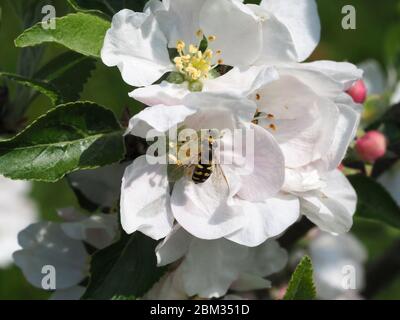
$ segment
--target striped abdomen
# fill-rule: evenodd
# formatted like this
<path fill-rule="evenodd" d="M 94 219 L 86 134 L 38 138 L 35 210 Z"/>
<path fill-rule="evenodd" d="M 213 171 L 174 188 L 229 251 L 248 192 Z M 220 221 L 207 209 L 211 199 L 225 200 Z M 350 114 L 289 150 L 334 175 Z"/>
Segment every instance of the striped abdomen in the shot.
<path fill-rule="evenodd" d="M 213 171 L 213 165 L 211 164 L 197 164 L 194 169 L 193 172 L 192 179 L 196 184 L 201 183 L 203 183 L 208 180 L 208 179 L 211 175 Z"/>

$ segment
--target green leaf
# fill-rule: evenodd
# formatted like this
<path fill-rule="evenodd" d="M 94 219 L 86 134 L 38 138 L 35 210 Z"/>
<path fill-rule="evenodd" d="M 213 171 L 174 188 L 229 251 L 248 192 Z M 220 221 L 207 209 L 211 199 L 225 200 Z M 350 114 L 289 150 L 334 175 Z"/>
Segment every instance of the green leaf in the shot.
<path fill-rule="evenodd" d="M 74 13 L 56 19 L 56 29 L 45 29 L 41 22 L 26 30 L 15 40 L 15 45 L 18 47 L 24 47 L 33 46 L 49 42 L 54 42 L 62 45 L 72 50 L 87 56 L 99 57 L 106 31 L 110 28 L 110 22 L 98 16 L 85 13 Z"/>
<path fill-rule="evenodd" d="M 31 79 L 18 75 L 10 73 L 0 72 L 0 77 L 9 79 L 16 82 L 20 84 L 31 88 L 43 94 L 48 97 L 53 105 L 57 105 L 58 104 L 63 103 L 62 97 L 60 92 L 51 84 L 44 81 L 37 80 Z"/>
<path fill-rule="evenodd" d="M 348 177 L 356 191 L 358 196 L 358 202 L 356 214 L 356 217 L 382 222 L 392 227 L 400 229 L 400 209 L 389 193 L 377 182 L 370 178 L 362 175 L 353 175 Z"/>
<path fill-rule="evenodd" d="M 19 75 L 8 73 L 0 73 L 0 77 L 6 78 L 33 89 L 49 98 L 53 106 L 78 100 L 85 84 L 90 76 L 92 71 L 95 67 L 96 60 L 74 52 L 67 52 L 57 57 L 46 65 L 34 75 L 33 80 Z"/>
<path fill-rule="evenodd" d="M 82 299 L 111 299 L 118 296 L 133 297 L 141 297 L 159 280 L 165 271 L 165 268 L 157 268 L 156 261 L 155 249 L 157 242 L 147 237 L 139 232 L 137 232 L 129 236 L 123 233 L 121 240 L 107 248 L 99 251 L 93 255 L 90 272 L 91 276 L 89 285 Z"/>
<path fill-rule="evenodd" d="M 56 57 L 38 71 L 34 76 L 35 79 L 40 79 L 48 82 L 54 86 L 60 93 L 64 103 L 76 101 L 80 98 L 80 94 L 83 90 L 85 84 L 96 66 L 96 60 L 92 58 L 84 56 L 78 53 L 69 51 Z"/>
<path fill-rule="evenodd" d="M 123 1 L 119 0 L 106 0 L 108 1 L 100 0 L 67 0 L 74 10 L 81 12 L 91 13 L 105 15 L 111 18 L 114 14 L 123 9 L 130 9 L 137 12 L 142 12 L 145 4 L 149 0 L 127 0 Z"/>
<path fill-rule="evenodd" d="M 59 180 L 66 174 L 81 169 L 91 169 L 117 162 L 122 159 L 124 152 L 124 146 L 122 136 L 122 130 L 117 120 L 112 112 L 94 103 L 88 102 L 77 102 L 59 106 L 39 118 L 23 131 L 12 139 L 0 141 L 0 173 L 13 179 L 19 179 L 52 182 Z"/>
<path fill-rule="evenodd" d="M 316 298 L 316 291 L 313 280 L 313 269 L 311 259 L 306 255 L 300 262 L 293 273 L 290 281 L 285 295 L 283 300 L 311 300 Z"/>

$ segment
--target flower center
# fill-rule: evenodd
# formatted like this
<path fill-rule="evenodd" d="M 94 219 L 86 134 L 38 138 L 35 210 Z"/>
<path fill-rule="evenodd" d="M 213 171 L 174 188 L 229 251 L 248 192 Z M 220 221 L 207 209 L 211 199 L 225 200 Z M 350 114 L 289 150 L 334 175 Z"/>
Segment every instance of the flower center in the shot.
<path fill-rule="evenodd" d="M 187 81 L 192 82 L 202 80 L 209 78 L 209 73 L 215 68 L 224 62 L 220 59 L 218 60 L 217 64 L 213 64 L 214 53 L 211 49 L 205 48 L 207 49 L 201 48 L 204 40 L 207 45 L 209 41 L 210 42 L 215 41 L 216 37 L 214 36 L 210 36 L 207 38 L 203 38 L 199 46 L 191 44 L 187 46 L 184 41 L 181 40 L 177 41 L 176 49 L 179 55 L 173 60 L 178 71 L 180 73 L 184 76 Z M 198 36 L 204 36 L 200 30 L 197 33 Z M 217 55 L 221 54 L 221 51 L 217 51 Z"/>

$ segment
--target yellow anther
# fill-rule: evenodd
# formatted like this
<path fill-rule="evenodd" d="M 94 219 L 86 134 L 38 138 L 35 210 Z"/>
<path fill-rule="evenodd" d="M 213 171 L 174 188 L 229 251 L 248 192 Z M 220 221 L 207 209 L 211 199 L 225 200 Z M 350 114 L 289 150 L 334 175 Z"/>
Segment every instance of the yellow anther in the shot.
<path fill-rule="evenodd" d="M 213 51 L 211 49 L 207 49 L 204 53 L 204 58 L 209 59 L 211 59 L 213 56 Z"/>
<path fill-rule="evenodd" d="M 203 32 L 200 28 L 196 33 L 197 37 L 201 38 L 202 36 L 203 38 Z"/>
<path fill-rule="evenodd" d="M 176 47 L 178 52 L 182 52 L 185 48 L 185 42 L 181 40 L 178 40 L 177 43 Z"/>
<path fill-rule="evenodd" d="M 216 36 L 212 35 L 208 37 L 208 41 L 211 42 L 215 41 L 216 40 Z"/>
<path fill-rule="evenodd" d="M 190 45 L 189 48 L 189 52 L 190 54 L 194 54 L 201 53 L 197 47 L 198 46 Z"/>
<path fill-rule="evenodd" d="M 178 71 L 185 76 L 185 77 L 189 82 L 196 81 L 208 78 L 208 74 L 211 70 L 217 66 L 212 64 L 213 52 L 211 49 L 206 49 L 205 51 L 201 51 L 198 46 L 191 44 L 188 46 L 181 40 L 179 40 L 176 47 L 179 55 L 173 59 L 174 62 Z M 212 36 L 208 38 L 215 41 L 215 36 Z M 223 63 L 222 59 L 218 61 L 221 65 Z"/>
<path fill-rule="evenodd" d="M 219 59 L 218 62 L 219 65 L 222 65 L 224 63 L 223 59 Z"/>
<path fill-rule="evenodd" d="M 218 55 L 220 55 L 222 52 L 222 50 L 217 50 L 216 53 Z"/>

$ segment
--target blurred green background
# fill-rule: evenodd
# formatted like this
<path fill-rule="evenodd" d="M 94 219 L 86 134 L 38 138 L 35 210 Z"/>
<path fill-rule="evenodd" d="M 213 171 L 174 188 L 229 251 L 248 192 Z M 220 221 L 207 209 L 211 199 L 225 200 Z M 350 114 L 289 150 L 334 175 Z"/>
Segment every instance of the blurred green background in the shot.
<path fill-rule="evenodd" d="M 319 9 L 322 27 L 321 43 L 310 60 L 325 59 L 358 63 L 370 58 L 378 60 L 384 68 L 393 58 L 392 53 L 394 48 L 400 48 L 400 0 L 386 0 L 382 1 L 370 0 L 317 0 Z M 104 67 L 100 61 L 85 87 L 81 98 L 97 102 L 113 110 L 119 117 L 126 106 L 134 113 L 140 110 L 140 106 L 135 104 L 128 96 L 128 92 L 133 89 L 123 83 L 117 70 Z M 15 3 L 26 5 L 31 0 L 0 0 L 1 15 L 0 28 L 0 71 L 16 72 L 18 57 L 21 51 L 14 47 L 13 40 L 23 31 L 23 25 L 15 10 Z M 41 215 L 44 219 L 56 220 L 56 208 L 78 205 L 75 196 L 64 181 L 54 184 L 34 183 L 32 196 L 38 204 Z M 375 223 L 355 219 L 354 233 L 367 247 L 371 259 L 378 257 L 394 240 L 400 238 L 400 233 L 394 229 Z M 0 270 L 0 299 L 38 299 L 47 298 L 47 294 L 30 286 L 17 268 L 13 267 L 5 270 Z M 343 16 L 341 12 L 343 5 L 352 4 L 356 9 L 357 17 L 357 30 L 343 30 L 341 24 Z M 39 96 L 29 110 L 27 121 L 31 121 L 48 110 L 50 103 L 45 97 Z M 380 293 L 376 298 L 400 299 L 400 277 L 384 292 Z M 50 45 L 44 47 L 44 57 L 41 61 L 39 67 L 55 56 L 65 51 L 62 47 Z M 57 10 L 57 17 L 72 11 L 64 0 L 51 1 Z"/>

